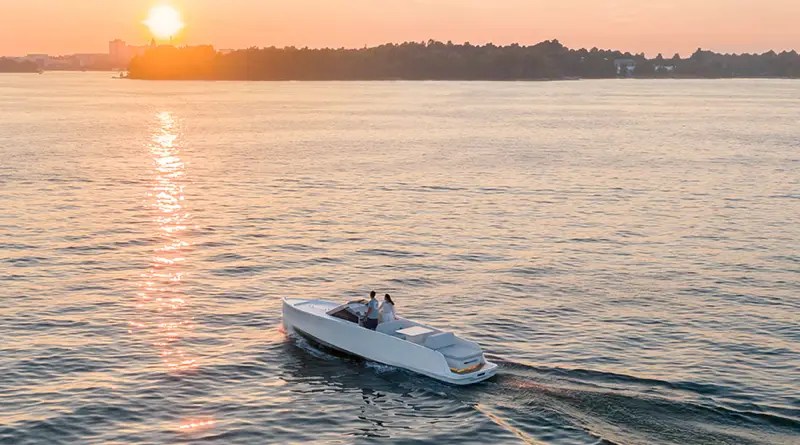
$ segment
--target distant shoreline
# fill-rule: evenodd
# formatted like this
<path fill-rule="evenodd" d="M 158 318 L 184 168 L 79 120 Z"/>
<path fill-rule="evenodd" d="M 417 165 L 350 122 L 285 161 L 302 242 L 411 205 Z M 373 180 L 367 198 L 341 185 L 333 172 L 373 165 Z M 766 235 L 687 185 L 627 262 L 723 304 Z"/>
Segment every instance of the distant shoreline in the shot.
<path fill-rule="evenodd" d="M 774 80 L 800 80 L 800 77 L 772 76 L 713 77 L 681 76 L 663 77 L 638 77 L 622 78 L 618 77 L 596 78 L 550 78 L 528 79 L 409 79 L 198 79 L 191 78 L 181 79 L 140 79 L 127 76 L 111 76 L 112 79 L 121 79 L 150 82 L 252 82 L 256 83 L 283 82 L 295 82 L 299 83 L 310 82 L 433 82 L 534 82 L 568 82 L 602 80 L 634 81 L 639 80 Z M 118 70 L 43 70 L 39 71 L 14 72 L 10 71 L 0 71 L 0 75 L 7 74 L 26 74 L 75 73 L 98 73 L 113 74 L 121 72 Z"/>
<path fill-rule="evenodd" d="M 720 54 L 699 49 L 686 59 L 676 54 L 671 58 L 658 57 L 647 59 L 643 53 L 638 54 L 593 48 L 575 50 L 566 47 L 556 40 L 546 41 L 530 46 L 510 45 L 504 46 L 443 43 L 431 40 L 419 43 L 388 44 L 362 49 L 262 48 L 218 52 L 211 46 L 177 47 L 166 45 L 155 47 L 131 60 L 128 78 L 144 80 L 220 80 L 243 81 L 389 81 L 393 80 L 416 81 L 539 81 L 624 78 L 714 79 L 735 78 L 800 78 L 800 56 L 795 51 L 776 53 L 772 51 L 762 54 Z"/>
<path fill-rule="evenodd" d="M 665 81 L 674 80 L 719 80 L 800 80 L 800 77 L 770 77 L 766 76 L 758 77 L 685 77 L 641 77 L 621 78 L 617 77 L 599 78 L 563 78 L 541 79 L 428 79 L 267 79 L 263 80 L 243 79 L 141 79 L 130 77 L 122 78 L 128 80 L 150 82 L 250 82 L 254 83 L 287 82 L 300 83 L 321 82 L 339 82 L 343 83 L 358 82 L 445 82 L 461 82 L 470 83 L 487 82 L 491 83 L 516 82 L 520 83 L 527 82 L 533 83 L 546 82 L 572 82 L 601 80 L 616 81 L 661 80 Z"/>
<path fill-rule="evenodd" d="M 151 82 L 251 82 L 255 83 L 286 82 L 306 83 L 311 82 L 340 82 L 344 83 L 353 82 L 463 82 L 467 83 L 480 82 L 500 83 L 505 82 L 529 82 L 533 83 L 544 82 L 569 82 L 603 80 L 626 81 L 651 80 L 773 80 L 800 80 L 800 77 L 770 77 L 766 76 L 758 77 L 641 77 L 621 78 L 617 77 L 599 78 L 563 78 L 541 79 L 266 79 L 262 80 L 244 79 L 144 79 L 129 77 L 123 79 L 138 81 Z"/>

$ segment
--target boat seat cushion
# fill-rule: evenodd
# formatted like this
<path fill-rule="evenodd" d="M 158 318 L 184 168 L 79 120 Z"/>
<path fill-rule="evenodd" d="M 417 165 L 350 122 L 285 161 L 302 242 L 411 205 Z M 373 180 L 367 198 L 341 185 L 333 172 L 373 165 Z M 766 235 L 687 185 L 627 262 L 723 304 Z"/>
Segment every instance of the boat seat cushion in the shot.
<path fill-rule="evenodd" d="M 377 326 L 376 331 L 386 334 L 393 334 L 399 329 L 411 326 L 413 323 L 403 319 L 399 319 L 384 323 L 381 323 Z"/>
<path fill-rule="evenodd" d="M 439 333 L 433 334 L 427 337 L 423 345 L 431 349 L 438 350 L 455 344 L 455 335 L 451 332 L 441 332 Z"/>
<path fill-rule="evenodd" d="M 458 360 L 466 360 L 470 358 L 481 354 L 483 352 L 479 349 L 474 348 L 461 344 L 455 344 L 437 350 L 446 357 L 451 358 Z"/>

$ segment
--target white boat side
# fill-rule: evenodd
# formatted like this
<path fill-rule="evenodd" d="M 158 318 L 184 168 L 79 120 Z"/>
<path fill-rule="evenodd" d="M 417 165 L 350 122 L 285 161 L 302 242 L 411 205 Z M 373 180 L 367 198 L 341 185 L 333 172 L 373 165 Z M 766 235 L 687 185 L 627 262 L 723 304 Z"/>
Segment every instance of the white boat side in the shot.
<path fill-rule="evenodd" d="M 365 328 L 354 322 L 332 316 L 328 313 L 344 305 L 322 300 L 283 298 L 283 322 L 287 332 L 294 332 L 326 346 L 373 361 L 405 369 L 453 384 L 462 385 L 476 383 L 489 378 L 496 374 L 497 364 L 486 361 L 478 344 L 458 338 L 452 334 L 408 320 L 403 319 L 382 325 L 375 331 Z M 431 333 L 429 340 L 421 344 L 407 340 L 396 333 L 396 329 L 411 326 L 420 326 L 430 329 Z M 453 372 L 452 367 L 453 363 L 464 363 L 460 360 L 472 361 L 477 364 L 466 371 Z"/>

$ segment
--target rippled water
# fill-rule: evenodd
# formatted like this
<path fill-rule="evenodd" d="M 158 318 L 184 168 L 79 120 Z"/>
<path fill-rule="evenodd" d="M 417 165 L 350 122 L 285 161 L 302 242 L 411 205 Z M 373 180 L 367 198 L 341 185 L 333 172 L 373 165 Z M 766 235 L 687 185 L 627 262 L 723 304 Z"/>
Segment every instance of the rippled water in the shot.
<path fill-rule="evenodd" d="M 212 443 L 367 442 L 376 436 L 384 442 L 617 444 L 800 444 L 800 141 L 800 82 L 779 80 L 693 81 L 592 81 L 536 83 L 196 83 L 119 81 L 104 73 L 0 76 L 0 443 L 154 443 L 195 441 Z M 501 368 L 497 377 L 474 387 L 452 387 L 390 367 L 335 356 L 284 335 L 280 328 L 280 297 L 303 296 L 340 300 L 364 295 L 371 289 L 394 294 L 399 314 L 452 329 L 480 342 Z"/>

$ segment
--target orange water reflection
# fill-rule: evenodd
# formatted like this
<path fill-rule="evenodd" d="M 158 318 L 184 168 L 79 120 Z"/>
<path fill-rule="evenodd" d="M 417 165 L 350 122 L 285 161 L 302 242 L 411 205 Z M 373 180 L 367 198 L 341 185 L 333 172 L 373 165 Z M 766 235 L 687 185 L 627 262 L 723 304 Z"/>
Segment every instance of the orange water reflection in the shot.
<path fill-rule="evenodd" d="M 131 328 L 144 333 L 150 338 L 168 372 L 181 372 L 193 369 L 198 365 L 198 360 L 182 342 L 193 333 L 194 325 L 188 312 L 189 298 L 184 289 L 184 282 L 186 254 L 192 245 L 185 236 L 191 217 L 185 206 L 184 186 L 185 176 L 184 163 L 181 159 L 177 124 L 170 112 L 157 113 L 157 123 L 148 147 L 153 159 L 154 171 L 154 183 L 148 194 L 148 203 L 153 213 L 153 219 L 156 224 L 156 235 L 160 241 L 158 247 L 153 250 L 148 271 L 142 275 L 142 281 L 137 303 L 143 319 L 130 322 Z"/>

